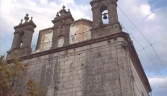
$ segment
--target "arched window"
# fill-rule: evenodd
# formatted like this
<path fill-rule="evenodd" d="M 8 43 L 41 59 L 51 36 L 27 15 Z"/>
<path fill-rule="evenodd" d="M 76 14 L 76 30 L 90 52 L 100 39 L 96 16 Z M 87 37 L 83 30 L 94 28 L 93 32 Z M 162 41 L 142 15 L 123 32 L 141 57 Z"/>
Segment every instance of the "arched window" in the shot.
<path fill-rule="evenodd" d="M 24 32 L 21 32 L 20 35 L 20 47 L 22 47 L 23 43 L 24 36 Z"/>
<path fill-rule="evenodd" d="M 100 8 L 101 14 L 101 16 L 103 24 L 108 24 L 109 22 L 108 15 L 108 11 L 107 6 L 103 6 Z"/>

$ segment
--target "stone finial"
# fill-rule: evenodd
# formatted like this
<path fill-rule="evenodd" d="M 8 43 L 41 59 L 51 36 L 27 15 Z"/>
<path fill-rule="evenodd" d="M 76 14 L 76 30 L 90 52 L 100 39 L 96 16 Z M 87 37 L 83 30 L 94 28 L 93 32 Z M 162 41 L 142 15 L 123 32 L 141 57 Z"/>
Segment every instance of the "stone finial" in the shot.
<path fill-rule="evenodd" d="M 23 20 L 22 18 L 21 21 L 19 25 L 21 25 Z"/>
<path fill-rule="evenodd" d="M 28 16 L 30 15 L 26 14 L 25 19 L 24 17 L 25 23 L 28 22 L 29 18 Z"/>
<path fill-rule="evenodd" d="M 67 12 L 64 5 L 63 4 L 62 10 L 61 10 L 58 12 L 62 15 L 61 16 L 66 14 Z"/>
<path fill-rule="evenodd" d="M 34 17 L 31 17 L 31 22 L 33 18 Z"/>
<path fill-rule="evenodd" d="M 65 8 L 64 4 L 62 8 L 65 9 Z"/>
<path fill-rule="evenodd" d="M 58 11 L 56 16 L 59 17 L 59 13 Z"/>
<path fill-rule="evenodd" d="M 33 18 L 32 16 L 30 22 L 33 22 Z"/>
<path fill-rule="evenodd" d="M 70 13 L 71 13 L 69 8 L 68 11 Z"/>

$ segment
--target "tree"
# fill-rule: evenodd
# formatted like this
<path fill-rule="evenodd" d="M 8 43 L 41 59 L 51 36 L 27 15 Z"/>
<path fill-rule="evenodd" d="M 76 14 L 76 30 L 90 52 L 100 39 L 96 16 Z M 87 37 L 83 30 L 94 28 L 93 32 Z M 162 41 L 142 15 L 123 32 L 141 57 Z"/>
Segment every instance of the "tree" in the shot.
<path fill-rule="evenodd" d="M 8 64 L 6 60 L 5 61 L 3 56 L 1 56 L 0 59 L 0 96 L 44 96 L 45 94 L 45 89 L 43 88 L 38 89 L 37 86 L 37 85 L 34 79 L 27 79 L 26 75 L 27 77 L 28 64 L 22 64 L 21 60 L 17 59 L 14 59 L 14 62 L 12 64 Z M 22 91 L 20 94 L 19 90 L 18 92 L 19 88 L 25 89 L 23 93 Z M 27 81 L 23 83 L 22 81 Z"/>

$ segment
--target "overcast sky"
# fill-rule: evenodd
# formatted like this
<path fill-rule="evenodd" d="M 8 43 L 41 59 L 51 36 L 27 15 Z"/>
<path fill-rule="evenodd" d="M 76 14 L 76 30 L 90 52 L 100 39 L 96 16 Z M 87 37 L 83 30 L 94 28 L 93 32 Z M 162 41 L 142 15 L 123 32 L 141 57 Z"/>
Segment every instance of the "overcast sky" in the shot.
<path fill-rule="evenodd" d="M 153 92 L 152 91 L 153 96 L 167 96 L 167 39 L 167 0 L 118 0 L 118 7 L 119 5 L 118 12 L 119 20 L 121 24 L 127 31 L 131 34 L 131 39 L 132 39 L 141 62 L 144 69 L 151 85 Z M 39 30 L 54 26 L 50 20 L 53 20 L 59 10 L 61 10 L 62 6 L 65 5 L 67 9 L 71 9 L 71 12 L 75 20 L 82 18 L 84 18 L 92 20 L 92 14 L 90 4 L 89 5 L 90 0 L 1 0 L 0 5 L 0 30 L 1 34 L 0 35 L 0 54 L 2 55 L 6 53 L 11 47 L 12 43 L 14 30 L 13 27 L 19 24 L 21 20 L 28 13 L 30 17 L 33 16 L 33 20 L 37 27 L 34 34 L 33 38 L 32 45 L 36 45 Z M 139 51 L 143 47 L 147 47 L 145 46 L 150 46 L 143 50 Z M 128 17 L 135 25 L 135 26 L 126 18 Z M 145 51 L 148 53 L 149 57 L 148 57 Z M 157 56 L 154 51 L 154 49 L 157 53 Z M 153 44 L 151 48 L 150 43 Z M 122 13 L 125 12 L 126 16 Z M 135 28 L 136 25 L 138 29 Z M 145 37 L 144 39 L 143 34 Z M 150 56 L 151 60 L 149 58 Z"/>

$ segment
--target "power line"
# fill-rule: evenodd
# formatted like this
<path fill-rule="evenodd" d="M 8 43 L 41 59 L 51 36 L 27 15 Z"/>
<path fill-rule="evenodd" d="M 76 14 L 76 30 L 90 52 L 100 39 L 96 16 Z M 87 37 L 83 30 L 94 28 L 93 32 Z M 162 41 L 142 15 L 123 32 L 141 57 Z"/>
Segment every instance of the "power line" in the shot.
<path fill-rule="evenodd" d="M 165 70 L 167 73 L 167 71 L 164 65 L 156 52 L 152 45 L 152 44 L 144 35 L 137 27 L 132 21 L 125 13 L 119 6 L 118 7 L 121 11 L 128 19 L 134 26 L 142 35 L 147 41 L 151 46 L 154 51 L 154 52 L 156 55 L 162 66 L 162 68 L 163 66 Z M 142 48 L 143 48 L 143 47 L 142 46 Z"/>
<path fill-rule="evenodd" d="M 128 33 L 132 36 L 134 40 L 143 48 L 143 47 L 133 36 L 134 35 L 132 35 L 128 32 L 126 28 L 124 28 L 127 32 Z"/>
<path fill-rule="evenodd" d="M 145 52 L 147 56 L 150 60 L 158 72 L 162 77 L 166 83 L 167 83 L 166 79 L 163 77 L 159 70 L 155 65 L 150 57 L 143 46 L 130 34 L 134 39 L 143 49 L 141 49 L 145 51 L 143 52 Z M 124 29 L 129 33 L 125 27 Z M 154 44 L 156 44 L 155 42 Z"/>
<path fill-rule="evenodd" d="M 126 28 L 124 28 L 127 31 L 127 33 L 129 33 L 133 38 L 143 48 L 140 50 L 141 51 L 141 50 L 145 50 L 145 48 L 135 39 L 135 37 L 133 37 L 133 35 L 130 32 L 128 32 L 128 30 Z M 70 37 L 74 37 L 78 35 L 79 35 L 90 32 L 90 31 L 85 31 L 86 32 L 78 33 L 78 34 L 71 35 Z M 161 42 L 167 39 L 167 38 L 152 44 L 153 44 L 149 45 L 150 47 L 151 45 L 156 44 L 158 43 Z M 147 46 L 148 47 L 148 46 Z M 164 67 L 164 66 L 163 66 Z"/>
<path fill-rule="evenodd" d="M 167 38 L 162 40 L 161 40 L 152 44 L 145 47 L 143 48 L 145 49 L 151 46 L 159 43 L 163 41 L 167 40 Z M 141 49 L 136 52 L 138 52 L 144 49 Z"/>
<path fill-rule="evenodd" d="M 166 83 L 166 81 L 162 75 L 159 71 L 157 67 L 155 65 L 151 59 L 148 55 L 144 47 L 131 35 L 126 28 L 124 28 L 127 32 L 128 33 L 132 36 L 137 43 L 144 49 L 141 50 L 144 50 L 147 55 L 150 59 L 154 66 L 160 74 L 165 81 Z M 102 49 L 105 48 L 109 48 L 108 47 L 109 46 L 105 45 L 101 46 L 100 46 L 93 48 L 88 49 L 84 49 L 86 50 L 84 51 L 94 49 L 96 48 L 103 47 Z M 89 32 L 91 31 L 87 31 L 85 32 L 73 35 L 74 36 L 85 33 Z M 155 44 L 158 42 L 154 43 Z M 61 57 L 60 54 L 59 56 Z M 79 50 L 78 52 L 80 52 Z M 77 53 L 76 51 L 75 53 Z M 105 47 L 106 46 L 107 46 L 107 47 Z M 83 50 L 82 49 L 82 51 L 83 51 Z M 63 55 L 62 54 L 62 56 L 63 56 Z M 52 58 L 53 58 L 53 57 L 52 56 Z M 60 58 L 59 57 L 59 59 L 60 59 Z"/>
<path fill-rule="evenodd" d="M 146 54 L 147 55 L 154 66 L 159 73 L 166 83 L 167 83 L 166 79 L 164 78 L 158 69 L 155 65 L 150 57 L 146 51 L 147 50 L 144 50 Z"/>
<path fill-rule="evenodd" d="M 166 72 L 167 72 L 167 69 L 166 71 L 165 67 L 162 62 L 157 53 L 152 45 L 151 46 L 156 54 L 156 56 L 157 56 L 159 60 L 162 64 Z"/>
<path fill-rule="evenodd" d="M 118 5 L 118 9 L 119 8 L 128 19 L 134 26 L 142 35 L 147 41 L 151 44 L 149 41 L 144 35 L 137 27 L 131 20 L 123 11 L 124 10 L 121 10 L 121 9 Z"/>

